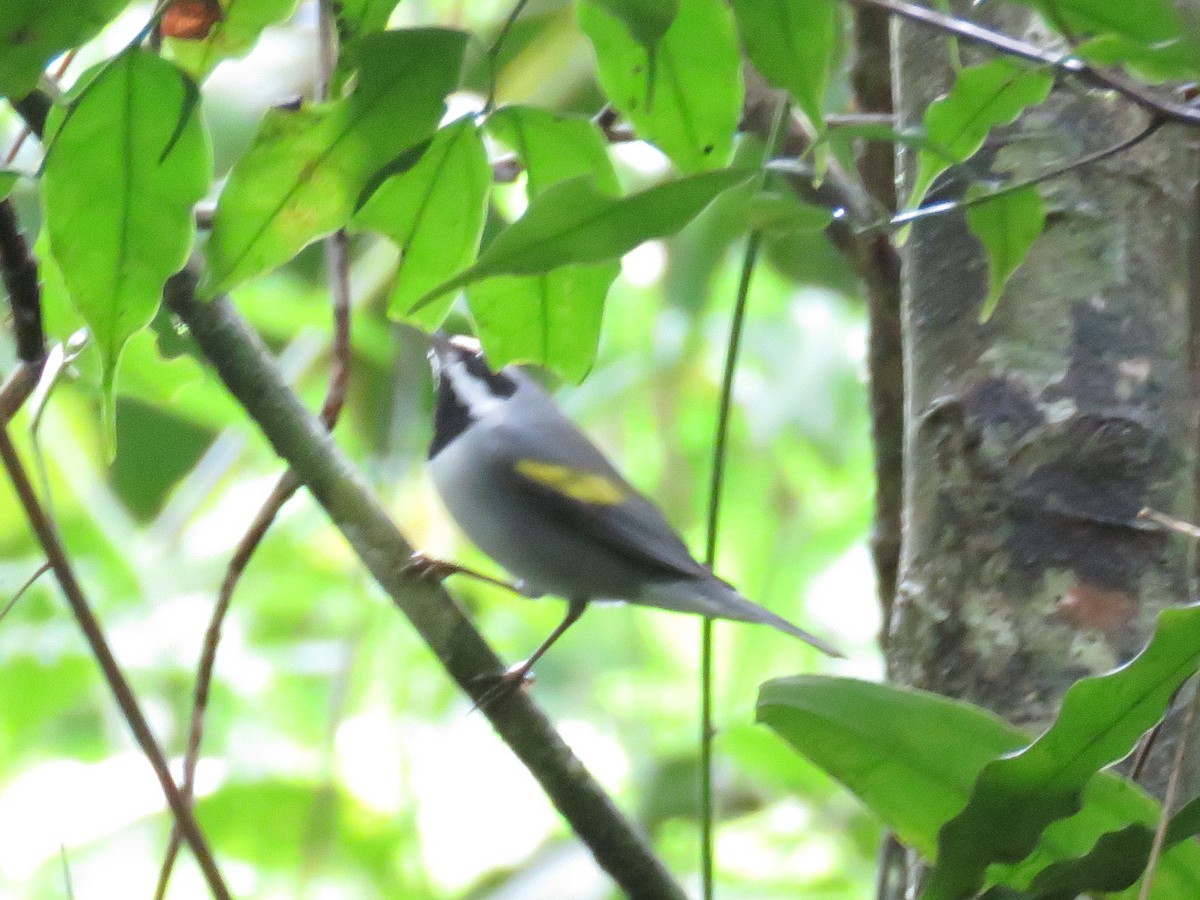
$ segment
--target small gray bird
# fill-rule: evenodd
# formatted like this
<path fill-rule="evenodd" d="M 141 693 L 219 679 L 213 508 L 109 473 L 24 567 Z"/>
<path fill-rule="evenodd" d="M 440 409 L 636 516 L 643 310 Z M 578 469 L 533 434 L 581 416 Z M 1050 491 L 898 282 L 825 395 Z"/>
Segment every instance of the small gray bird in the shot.
<path fill-rule="evenodd" d="M 493 373 L 474 339 L 432 335 L 430 357 L 436 381 L 435 431 L 429 453 L 432 479 L 450 513 L 473 543 L 519 580 L 517 590 L 533 598 L 551 593 L 569 601 L 565 619 L 526 661 L 506 672 L 505 681 L 522 683 L 534 663 L 580 616 L 590 600 L 617 600 L 731 620 L 765 624 L 803 640 L 827 654 L 841 656 L 833 646 L 750 601 L 694 559 L 657 507 L 628 483 L 531 377 L 514 366 Z M 452 565 L 440 572 L 468 571 Z"/>

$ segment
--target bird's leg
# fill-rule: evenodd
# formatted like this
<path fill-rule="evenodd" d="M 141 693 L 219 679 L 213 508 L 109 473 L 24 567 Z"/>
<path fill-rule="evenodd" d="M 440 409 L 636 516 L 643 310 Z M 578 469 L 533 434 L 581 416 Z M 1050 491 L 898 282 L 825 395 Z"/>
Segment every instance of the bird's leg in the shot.
<path fill-rule="evenodd" d="M 510 582 L 496 578 L 458 564 L 429 557 L 420 551 L 414 551 L 408 563 L 402 567 L 401 574 L 406 576 L 440 582 L 451 575 L 460 574 L 500 587 L 522 596 L 529 597 L 529 593 L 522 581 Z"/>
<path fill-rule="evenodd" d="M 566 614 L 561 622 L 527 659 L 512 666 L 499 676 L 483 676 L 480 680 L 493 680 L 497 682 L 485 692 L 476 702 L 473 708 L 478 709 L 488 706 L 531 681 L 531 671 L 533 666 L 564 633 L 580 618 L 587 606 L 587 600 L 569 600 Z"/>

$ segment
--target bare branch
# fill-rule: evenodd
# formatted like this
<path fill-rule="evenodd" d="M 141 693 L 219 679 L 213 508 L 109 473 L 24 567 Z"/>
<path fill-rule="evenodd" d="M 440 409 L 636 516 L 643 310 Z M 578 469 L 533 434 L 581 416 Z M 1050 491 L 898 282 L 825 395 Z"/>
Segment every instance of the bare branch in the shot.
<path fill-rule="evenodd" d="M 0 200 L 0 275 L 9 294 L 18 358 L 32 365 L 40 365 L 45 356 L 45 344 L 41 313 L 40 293 L 37 264 L 20 230 L 16 215 L 10 200 Z"/>

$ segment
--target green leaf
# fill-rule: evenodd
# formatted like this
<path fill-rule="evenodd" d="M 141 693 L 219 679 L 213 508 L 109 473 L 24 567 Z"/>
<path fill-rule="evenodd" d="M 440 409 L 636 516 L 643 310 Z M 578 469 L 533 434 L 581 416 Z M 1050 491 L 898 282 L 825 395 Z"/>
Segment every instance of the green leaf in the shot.
<path fill-rule="evenodd" d="M 994 198 L 980 200 L 967 207 L 966 213 L 969 226 L 982 243 L 989 260 L 989 290 L 980 314 L 980 322 L 986 322 L 995 310 L 1008 280 L 1021 264 L 1044 227 L 1045 213 L 1040 194 L 1036 186 L 1028 185 L 1017 190 L 1000 191 Z M 973 188 L 968 194 L 969 199 L 984 197 L 984 193 Z"/>
<path fill-rule="evenodd" d="M 166 44 L 172 55 L 184 69 L 198 79 L 204 78 L 221 60 L 243 56 L 251 50 L 265 27 L 287 20 L 294 12 L 299 0 L 224 0 L 222 18 L 214 23 L 208 35 L 202 40 L 167 39 Z"/>
<path fill-rule="evenodd" d="M 488 359 L 498 366 L 518 362 L 531 362 L 545 367 L 574 383 L 582 381 L 593 365 L 597 349 L 606 294 L 620 271 L 619 262 L 612 261 L 591 265 L 572 266 L 532 276 L 503 276 L 487 278 L 471 286 L 468 293 L 468 302 Z"/>
<path fill-rule="evenodd" d="M 767 192 L 759 192 L 748 201 L 748 224 L 750 228 L 774 234 L 783 234 L 799 231 L 821 231 L 830 225 L 835 217 L 827 208 L 806 204 L 799 201 L 793 192 Z"/>
<path fill-rule="evenodd" d="M 525 106 L 506 106 L 489 117 L 486 128 L 490 135 L 515 152 L 524 167 L 527 184 L 527 197 L 531 200 L 556 183 L 585 175 L 591 175 L 600 191 L 614 195 L 619 194 L 619 183 L 609 155 L 607 142 L 602 132 L 590 119 L 560 115 L 541 108 Z"/>
<path fill-rule="evenodd" d="M 9 170 L 0 169 L 0 200 L 6 199 L 18 182 L 20 177 L 20 173 Z"/>
<path fill-rule="evenodd" d="M 766 682 L 760 690 L 757 716 L 806 757 L 857 795 L 901 840 L 931 860 L 936 854 L 939 827 L 962 809 L 980 772 L 995 757 L 1019 749 L 1028 739 L 1021 732 L 990 712 L 959 701 L 916 690 L 841 678 L 800 676 Z M 1023 886 L 1051 863 L 1083 855 L 1104 834 L 1134 822 L 1153 828 L 1159 805 L 1140 788 L 1111 773 L 1099 773 L 1088 786 L 1080 812 L 1047 828 L 1034 854 L 1016 868 L 993 867 L 993 880 L 1003 884 Z M 1184 841 L 1162 857 L 1153 897 L 1189 900 L 1200 880 L 1200 848 Z"/>
<path fill-rule="evenodd" d="M 346 42 L 370 34 L 381 31 L 385 28 L 392 12 L 398 4 L 398 0 L 342 0 L 337 5 L 337 22 L 341 41 Z"/>
<path fill-rule="evenodd" d="M 733 5 L 743 43 L 753 64 L 771 85 L 786 90 L 818 131 L 823 131 L 826 94 L 835 62 L 840 17 L 835 0 L 734 0 Z"/>
<path fill-rule="evenodd" d="M 676 17 L 658 45 L 652 74 L 650 57 L 645 47 L 632 37 L 626 27 L 595 0 L 582 0 L 578 8 L 579 24 L 594 46 L 600 85 L 613 104 L 634 126 L 639 136 L 656 144 L 682 171 L 690 172 L 726 166 L 732 153 L 733 137 L 740 119 L 743 91 L 740 58 L 733 15 L 722 0 L 682 0 Z"/>
<path fill-rule="evenodd" d="M 67 112 L 57 108 L 47 128 L 52 135 L 44 170 L 43 195 L 50 246 L 72 301 L 86 322 L 102 356 L 108 432 L 112 436 L 112 393 L 119 356 L 126 341 L 155 317 L 165 280 L 184 266 L 194 238 L 193 205 L 206 194 L 211 175 L 211 149 L 199 112 L 195 85 L 173 65 L 147 52 L 131 51 L 99 67 L 94 79 L 85 74 Z"/>
<path fill-rule="evenodd" d="M 1045 100 L 1054 82 L 1050 71 L 1030 69 L 1001 58 L 982 65 L 961 70 L 950 93 L 931 104 L 924 117 L 925 131 L 928 140 L 940 148 L 940 153 L 925 151 L 919 153 L 918 173 L 911 192 L 908 209 L 918 208 L 933 182 L 952 162 L 963 162 L 978 151 L 992 128 L 1012 123 L 1025 108 Z"/>
<path fill-rule="evenodd" d="M 980 886 L 986 867 L 994 861 L 1014 862 L 1029 854 L 1048 824 L 1078 811 L 1084 788 L 1097 771 L 1130 753 L 1143 733 L 1162 717 L 1174 693 L 1200 666 L 1200 605 L 1163 610 L 1153 638 L 1146 648 L 1127 665 L 1111 673 L 1077 682 L 1066 694 L 1057 720 L 1040 738 L 1019 753 L 991 761 L 980 774 L 967 807 L 940 830 L 938 864 L 929 877 L 923 897 L 929 900 L 967 896 Z"/>
<path fill-rule="evenodd" d="M 1146 866 L 1154 834 L 1153 829 L 1141 824 L 1132 824 L 1123 829 L 1102 835 L 1090 851 L 1081 857 L 1056 863 L 1042 870 L 1030 885 L 1030 894 L 1040 900 L 1070 900 L 1082 893 L 1093 892 L 1109 893 L 1123 890 L 1137 882 Z"/>
<path fill-rule="evenodd" d="M 1119 830 L 1105 833 L 1085 855 L 1051 864 L 1037 874 L 1030 886 L 1028 895 L 1038 900 L 1069 900 L 1085 893 L 1112 893 L 1125 890 L 1137 882 L 1147 866 L 1155 832 L 1155 828 L 1145 824 L 1131 824 Z M 1164 852 L 1200 833 L 1200 798 L 1195 798 L 1171 818 L 1164 841 Z"/>
<path fill-rule="evenodd" d="M 596 5 L 603 9 L 611 16 L 622 22 L 633 39 L 649 52 L 653 54 L 654 49 L 662 39 L 677 16 L 681 0 L 595 0 Z"/>
<path fill-rule="evenodd" d="M 90 40 L 127 4 L 127 0 L 5 0 L 0 5 L 0 96 L 21 98 L 33 90 L 48 62 L 63 51 Z"/>
<path fill-rule="evenodd" d="M 448 292 L 493 275 L 542 274 L 564 266 L 603 262 L 617 258 L 645 241 L 677 232 L 724 190 L 750 177 L 746 170 L 719 170 L 693 175 L 622 198 L 614 198 L 597 190 L 592 178 L 585 176 L 554 185 L 532 201 L 525 215 L 495 237 L 473 266 L 425 295 L 414 307 L 414 311 Z"/>
<path fill-rule="evenodd" d="M 647 109 L 652 108 L 657 78 L 658 50 L 659 44 L 677 15 L 679 8 L 679 0 L 593 0 L 597 5 L 624 24 L 632 39 L 645 49 L 648 61 L 645 74 Z"/>
<path fill-rule="evenodd" d="M 818 139 L 818 143 L 826 142 L 835 146 L 839 152 L 847 152 L 854 140 L 873 141 L 903 146 L 915 150 L 923 150 L 940 157 L 951 165 L 957 161 L 928 139 L 923 128 L 909 128 L 897 130 L 889 126 L 875 123 L 847 123 L 826 130 Z"/>
<path fill-rule="evenodd" d="M 576 266 L 540 274 L 488 278 L 469 286 L 468 300 L 481 342 L 494 365 L 533 361 L 572 381 L 579 382 L 591 368 L 597 350 L 605 297 L 620 268 L 614 261 L 585 266 Z M 608 153 L 607 142 L 597 126 L 588 119 L 562 116 L 534 107 L 508 106 L 489 117 L 487 127 L 491 136 L 514 152 L 525 168 L 527 200 L 533 201 L 554 184 L 583 175 L 591 178 L 600 192 L 616 196 L 620 187 Z"/>
<path fill-rule="evenodd" d="M 220 197 L 207 250 L 209 267 L 200 292 L 209 297 L 286 262 L 306 245 L 347 223 L 363 190 L 375 173 L 433 133 L 445 107 L 444 98 L 456 85 L 466 37 L 462 32 L 438 29 L 417 29 L 373 34 L 346 48 L 345 61 L 359 70 L 354 93 L 342 100 L 294 111 L 269 110 L 249 151 L 235 166 Z"/>
<path fill-rule="evenodd" d="M 415 301 L 450 276 L 471 264 L 479 247 L 493 175 L 482 139 L 470 116 L 441 129 L 414 168 L 386 180 L 354 218 L 356 227 L 376 230 L 391 239 L 402 251 L 396 282 L 389 301 L 389 314 L 402 317 Z M 438 327 L 449 309 L 450 299 L 428 306 L 414 318 L 414 324 L 428 330 Z"/>

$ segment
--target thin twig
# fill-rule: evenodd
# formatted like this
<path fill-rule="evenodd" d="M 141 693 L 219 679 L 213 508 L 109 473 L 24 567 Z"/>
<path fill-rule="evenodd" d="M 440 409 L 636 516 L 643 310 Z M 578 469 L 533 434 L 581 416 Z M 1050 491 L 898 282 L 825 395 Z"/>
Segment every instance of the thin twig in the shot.
<path fill-rule="evenodd" d="M 3 165 L 8 166 L 13 162 L 25 142 L 34 132 L 32 126 L 25 124 L 5 156 Z M 80 50 L 76 47 L 69 50 L 64 56 L 59 65 L 51 76 L 52 80 L 57 83 L 64 75 Z"/>
<path fill-rule="evenodd" d="M 1139 511 L 1137 519 L 1141 521 L 1147 521 L 1158 525 L 1165 529 L 1193 539 L 1200 539 L 1200 528 L 1194 524 L 1168 515 L 1148 507 Z"/>
<path fill-rule="evenodd" d="M 875 483 L 874 510 L 870 543 L 876 576 L 877 596 L 881 612 L 880 644 L 886 654 L 892 614 L 899 577 L 903 506 L 904 380 L 899 273 L 898 266 L 864 284 L 868 318 L 868 384 Z M 854 18 L 855 58 L 852 74 L 856 108 L 894 125 L 891 24 L 889 16 L 879 9 L 857 9 Z M 892 144 L 865 142 L 856 159 L 859 177 L 877 207 L 890 216 L 896 210 L 895 149 Z M 874 236 L 889 250 L 895 251 L 883 234 Z"/>
<path fill-rule="evenodd" d="M 749 235 L 744 253 L 727 346 L 722 379 L 710 479 L 706 532 L 705 562 L 710 568 L 715 565 L 718 541 L 720 509 L 727 455 L 728 434 L 732 403 L 733 384 L 744 325 L 750 285 L 761 247 L 762 231 L 756 230 Z M 702 624 L 700 688 L 701 696 L 700 727 L 700 825 L 702 898 L 712 900 L 714 886 L 714 810 L 712 786 L 713 741 L 716 733 L 713 718 L 713 618 L 705 617 Z M 790 115 L 790 103 L 785 94 L 777 102 L 777 108 L 766 143 L 759 180 L 759 187 L 765 186 L 767 175 L 766 165 L 776 151 Z"/>
<path fill-rule="evenodd" d="M 227 568 L 205 634 L 197 667 L 188 740 L 184 758 L 182 790 L 190 803 L 193 796 L 196 772 L 201 752 L 213 676 L 224 622 L 227 617 L 236 587 L 254 555 L 282 508 L 300 487 L 300 480 L 289 470 L 282 475 L 235 549 Z M 327 429 L 333 430 L 344 404 L 349 380 L 351 352 L 350 313 L 351 306 L 348 237 L 344 229 L 340 229 L 323 241 L 332 303 L 333 333 L 330 375 L 320 416 Z M 320 12 L 320 48 L 318 53 L 317 100 L 328 99 L 337 58 L 336 33 L 333 14 L 327 2 L 322 2 Z M 180 847 L 180 835 L 173 829 L 165 852 L 154 897 L 159 900 L 163 899 Z"/>
<path fill-rule="evenodd" d="M 0 387 L 0 427 L 5 427 L 22 407 L 37 385 L 39 367 L 19 361 Z"/>
<path fill-rule="evenodd" d="M 1095 68 L 1074 55 L 1060 55 L 1004 34 L 938 11 L 901 0 L 846 0 L 854 6 L 884 10 L 893 15 L 935 28 L 945 33 L 1031 63 L 1045 66 L 1098 88 L 1114 91 L 1139 106 L 1168 120 L 1193 126 L 1200 125 L 1200 109 L 1158 95 L 1136 81 L 1115 71 Z"/>
<path fill-rule="evenodd" d="M 135 696 L 109 647 L 101 626 L 95 617 L 72 568 L 55 526 L 44 510 L 5 428 L 0 428 L 0 456 L 27 518 L 68 601 L 74 615 L 135 739 L 150 762 L 185 842 L 193 852 L 211 893 L 220 900 L 226 900 L 231 896 L 218 868 L 211 850 L 187 802 L 173 780 L 166 760 L 142 712 Z"/>
<path fill-rule="evenodd" d="M 494 109 L 497 89 L 498 71 L 497 67 L 499 55 L 505 40 L 516 21 L 527 4 L 529 0 L 517 0 L 503 24 L 496 38 L 487 51 L 487 58 L 489 70 L 489 90 L 484 109 L 485 113 Z"/>
<path fill-rule="evenodd" d="M 1154 117 L 1138 133 L 1107 148 L 1100 150 L 1028 179 L 1006 185 L 999 189 L 972 197 L 934 203 L 897 214 L 888 221 L 888 228 L 899 228 L 919 219 L 934 215 L 942 215 L 955 210 L 962 210 L 991 201 L 1008 194 L 1060 177 L 1078 169 L 1099 162 L 1128 151 L 1152 136 L 1168 121 L 1164 117 Z"/>
<path fill-rule="evenodd" d="M 51 569 L 49 561 L 42 563 L 34 572 L 18 589 L 13 596 L 0 611 L 0 622 L 4 619 L 28 589 L 45 573 Z"/>
<path fill-rule="evenodd" d="M 1178 744 L 1164 794 L 1161 811 L 1139 893 L 1138 900 L 1149 900 L 1157 865 L 1163 851 L 1172 810 L 1174 806 L 1192 731 L 1200 704 L 1200 685 L 1193 687 L 1192 696 L 1185 710 L 1184 716 L 1178 732 Z"/>

